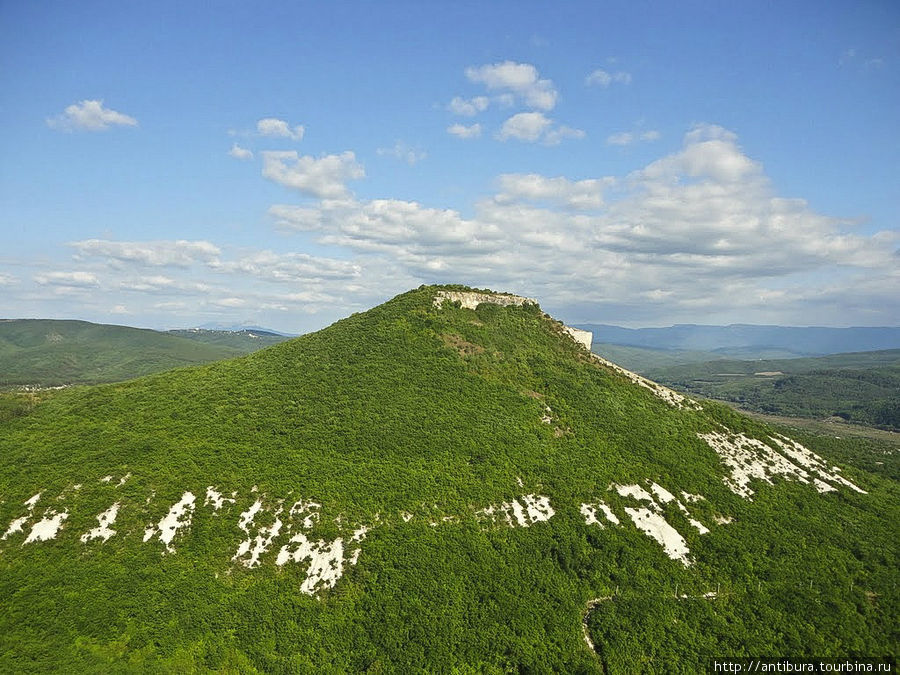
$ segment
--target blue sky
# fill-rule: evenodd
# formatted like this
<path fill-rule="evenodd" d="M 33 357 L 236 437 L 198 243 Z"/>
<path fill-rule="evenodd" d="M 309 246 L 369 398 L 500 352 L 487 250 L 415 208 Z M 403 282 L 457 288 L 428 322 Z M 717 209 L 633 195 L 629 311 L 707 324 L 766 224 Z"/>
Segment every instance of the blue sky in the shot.
<path fill-rule="evenodd" d="M 734 322 L 803 325 L 897 325 L 900 312 L 898 205 L 900 190 L 900 7 L 895 2 L 797 3 L 294 2 L 216 3 L 0 3 L 0 149 L 0 316 L 74 318 L 156 327 L 249 321 L 292 332 L 312 330 L 422 283 L 461 283 L 527 294 L 563 320 L 636 326 Z"/>

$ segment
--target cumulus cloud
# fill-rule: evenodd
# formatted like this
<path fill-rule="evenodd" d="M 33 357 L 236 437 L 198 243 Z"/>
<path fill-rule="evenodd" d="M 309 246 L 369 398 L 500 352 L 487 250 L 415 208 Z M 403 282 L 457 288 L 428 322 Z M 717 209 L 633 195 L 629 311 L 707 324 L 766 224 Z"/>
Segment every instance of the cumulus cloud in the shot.
<path fill-rule="evenodd" d="M 352 151 L 346 151 L 338 155 L 327 155 L 317 158 L 310 156 L 299 156 L 296 151 L 263 151 L 263 176 L 281 185 L 295 189 L 304 194 L 325 199 L 345 198 L 349 193 L 346 181 L 364 178 L 365 174 L 363 166 L 357 162 L 355 155 Z"/>
<path fill-rule="evenodd" d="M 286 121 L 275 118 L 263 118 L 258 121 L 256 127 L 259 134 L 263 136 L 288 138 L 298 142 L 304 138 L 305 129 L 303 125 L 298 125 L 291 127 Z"/>
<path fill-rule="evenodd" d="M 427 157 L 427 153 L 420 149 L 411 147 L 402 141 L 397 141 L 392 148 L 378 148 L 376 152 L 381 156 L 390 156 L 405 162 L 411 167 Z"/>
<path fill-rule="evenodd" d="M 477 123 L 467 126 L 458 123 L 452 125 L 447 128 L 448 133 L 462 139 L 468 139 L 477 138 L 481 136 L 482 129 L 481 124 Z"/>
<path fill-rule="evenodd" d="M 154 241 L 116 241 L 92 239 L 69 243 L 77 251 L 76 258 L 101 258 L 112 264 L 133 263 L 150 266 L 167 266 L 186 267 L 198 261 L 208 261 L 216 258 L 221 252 L 218 247 L 207 241 L 170 240 Z"/>
<path fill-rule="evenodd" d="M 497 139 L 503 141 L 513 139 L 525 142 L 541 142 L 546 145 L 557 145 L 565 138 L 578 139 L 584 138 L 586 134 L 583 130 L 571 128 L 563 125 L 554 126 L 554 122 L 542 113 L 536 112 L 522 112 L 514 115 L 506 120 L 502 125 L 497 135 Z"/>
<path fill-rule="evenodd" d="M 512 116 L 504 122 L 498 134 L 500 140 L 514 139 L 529 142 L 535 142 L 540 139 L 552 124 L 551 120 L 542 113 L 536 112 L 523 112 Z"/>
<path fill-rule="evenodd" d="M 423 281 L 463 281 L 474 285 L 510 289 L 540 297 L 548 307 L 562 308 L 583 320 L 595 320 L 611 311 L 621 320 L 661 319 L 715 322 L 786 315 L 815 294 L 822 278 L 843 269 L 842 286 L 869 299 L 857 305 L 876 306 L 873 295 L 896 310 L 900 302 L 865 282 L 866 278 L 880 278 L 896 291 L 897 232 L 857 235 L 839 220 L 816 213 L 803 200 L 778 197 L 761 164 L 744 154 L 733 132 L 705 124 L 686 133 L 682 148 L 628 175 L 578 180 L 534 174 L 504 174 L 498 178 L 496 194 L 475 204 L 474 216 L 400 200 L 327 200 L 308 206 L 277 205 L 269 211 L 281 229 L 312 232 L 320 243 L 352 250 L 364 276 L 370 267 L 392 262 L 403 277 Z M 818 321 L 839 305 L 837 292 L 821 299 Z"/>
<path fill-rule="evenodd" d="M 540 110 L 548 111 L 554 109 L 559 95 L 550 79 L 541 79 L 537 68 L 530 64 L 505 61 L 498 63 L 466 68 L 465 74 L 471 82 L 483 84 L 489 91 L 505 92 L 513 95 L 526 106 Z"/>
<path fill-rule="evenodd" d="M 67 106 L 63 113 L 55 117 L 47 119 L 47 124 L 52 128 L 65 131 L 103 131 L 115 126 L 137 127 L 138 123 L 136 119 L 130 116 L 104 107 L 102 100 L 83 100 L 77 103 Z"/>
<path fill-rule="evenodd" d="M 546 202 L 575 209 L 597 209 L 604 205 L 603 193 L 605 189 L 615 184 L 615 179 L 610 177 L 599 179 L 590 179 L 575 181 L 562 177 L 549 178 L 538 174 L 502 174 L 498 180 L 499 192 L 495 197 L 496 201 L 503 204 L 519 201 Z"/>
<path fill-rule="evenodd" d="M 472 117 L 487 109 L 489 105 L 489 99 L 484 96 L 478 96 L 468 100 L 458 96 L 453 98 L 447 108 L 456 115 Z"/>
<path fill-rule="evenodd" d="M 12 275 L 4 273 L 0 273 L 0 286 L 11 286 L 18 283 L 18 279 Z"/>
<path fill-rule="evenodd" d="M 626 72 L 620 71 L 613 73 L 600 69 L 596 69 L 585 78 L 585 84 L 588 86 L 599 86 L 605 88 L 614 83 L 630 84 L 632 80 L 631 74 Z"/>
<path fill-rule="evenodd" d="M 242 160 L 249 160 L 253 158 L 253 153 L 248 149 L 244 148 L 240 146 L 236 143 L 234 143 L 228 153 L 231 157 Z"/>
<path fill-rule="evenodd" d="M 269 214 L 282 233 L 298 232 L 298 251 L 221 250 L 209 242 L 75 242 L 76 261 L 64 271 L 36 270 L 29 280 L 4 288 L 3 298 L 27 297 L 22 306 L 35 307 L 39 296 L 62 312 L 76 299 L 83 306 L 93 302 L 105 312 L 121 303 L 137 315 L 152 311 L 191 320 L 232 318 L 266 323 L 265 317 L 314 315 L 310 329 L 423 283 L 456 282 L 517 292 L 539 298 L 546 310 L 571 322 L 749 322 L 891 324 L 900 313 L 900 273 L 897 232 L 863 233 L 856 224 L 816 212 L 803 200 L 779 195 L 761 164 L 742 149 L 735 134 L 720 127 L 702 124 L 686 133 L 680 148 L 624 176 L 572 177 L 510 172 L 497 177 L 494 191 L 462 211 L 399 199 L 358 199 L 347 193 L 340 181 L 330 197 L 272 206 Z M 330 257 L 311 255 L 310 242 L 331 251 Z M 299 157 L 283 159 L 291 170 Z"/>
<path fill-rule="evenodd" d="M 94 273 L 82 271 L 57 271 L 39 274 L 34 276 L 34 281 L 41 285 L 50 285 L 76 287 L 83 288 L 97 286 L 100 281 Z"/>

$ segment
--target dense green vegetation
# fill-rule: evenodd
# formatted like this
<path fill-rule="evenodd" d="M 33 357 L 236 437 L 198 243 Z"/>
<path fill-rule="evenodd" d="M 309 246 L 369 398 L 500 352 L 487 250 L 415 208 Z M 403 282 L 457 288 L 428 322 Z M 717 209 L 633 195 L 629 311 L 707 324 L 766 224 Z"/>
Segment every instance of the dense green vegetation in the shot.
<path fill-rule="evenodd" d="M 67 508 L 69 516 L 57 539 L 23 545 L 23 532 L 0 542 L 0 672 L 221 671 L 236 672 L 602 672 L 697 670 L 707 657 L 728 651 L 828 655 L 897 654 L 900 491 L 894 478 L 858 467 L 853 455 L 871 450 L 865 444 L 842 456 L 820 438 L 799 438 L 830 461 L 842 461 L 844 475 L 869 492 L 865 496 L 845 489 L 824 495 L 800 483 L 759 484 L 753 502 L 739 498 L 723 484 L 721 461 L 697 435 L 725 427 L 765 440 L 771 429 L 720 404 L 704 403 L 703 410 L 677 409 L 593 360 L 537 307 L 432 308 L 435 287 L 423 287 L 320 331 L 239 358 L 113 384 L 63 390 L 11 402 L 0 422 L 0 530 L 23 513 L 23 502 L 43 490 L 39 507 Z M 302 498 L 322 503 L 322 517 L 309 536 L 333 540 L 360 524 L 371 526 L 356 566 L 347 566 L 336 585 L 313 596 L 300 592 L 305 566 L 273 564 L 282 536 L 253 570 L 231 561 L 243 537 L 237 517 L 259 497 L 270 525 L 280 501 Z M 587 526 L 579 504 L 601 497 L 621 512 L 623 500 L 607 486 L 647 481 L 706 497 L 690 508 L 713 531 L 706 535 L 681 527 L 696 563 L 686 568 L 635 528 Z M 527 528 L 488 524 L 474 517 L 478 509 L 531 493 L 548 496 L 557 514 Z M 200 497 L 189 531 L 179 533 L 168 555 L 159 540 L 141 541 L 146 525 L 157 522 L 187 489 Z M 590 614 L 589 625 L 602 657 L 586 649 L 581 624 L 586 602 L 618 588 L 628 600 Z M 115 500 L 123 504 L 110 541 L 84 544 L 78 539 Z M 703 593 L 720 586 L 734 594 L 716 602 L 670 603 L 676 584 L 682 593 Z M 209 485 L 237 498 L 218 513 L 200 504 Z M 717 513 L 735 518 L 731 525 L 713 526 Z M 132 474 L 122 485 L 97 479 Z"/>
<path fill-rule="evenodd" d="M 254 338 L 241 333 L 231 334 L 224 331 L 181 331 L 169 333 L 119 326 L 97 324 L 81 321 L 24 319 L 20 320 L 0 320 L 0 389 L 27 386 L 40 387 L 120 381 L 177 367 L 204 363 L 239 356 L 284 339 L 268 335 Z"/>
<path fill-rule="evenodd" d="M 696 395 L 734 402 L 749 410 L 792 416 L 815 417 L 837 417 L 849 421 L 900 430 L 900 350 L 840 354 L 814 358 L 742 361 L 724 360 L 642 370 L 648 377 Z"/>

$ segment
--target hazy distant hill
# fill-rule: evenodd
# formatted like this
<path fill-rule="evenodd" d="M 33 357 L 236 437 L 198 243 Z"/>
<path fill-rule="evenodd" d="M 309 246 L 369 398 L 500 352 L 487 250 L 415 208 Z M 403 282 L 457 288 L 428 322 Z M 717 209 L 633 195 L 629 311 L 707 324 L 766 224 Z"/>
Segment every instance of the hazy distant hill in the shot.
<path fill-rule="evenodd" d="M 191 329 L 180 329 L 166 331 L 169 335 L 214 345 L 224 346 L 233 348 L 244 354 L 291 339 L 290 337 L 277 333 L 259 329 L 221 330 L 195 328 Z"/>
<path fill-rule="evenodd" d="M 839 459 L 872 450 L 867 441 L 785 436 L 720 404 L 690 400 L 589 354 L 559 323 L 522 298 L 456 287 L 422 287 L 319 331 L 242 357 L 119 383 L 20 396 L 19 412 L 0 425 L 0 672 L 159 672 L 310 673 L 329 672 L 566 673 L 703 672 L 711 655 L 897 655 L 900 489 L 897 482 Z"/>
<path fill-rule="evenodd" d="M 632 329 L 608 325 L 584 324 L 577 327 L 593 331 L 595 343 L 607 343 L 657 349 L 710 351 L 734 358 L 788 358 L 794 356 L 813 356 L 839 353 L 894 349 L 900 348 L 900 327 L 862 327 L 840 328 L 816 327 L 793 327 L 737 324 L 726 326 L 717 326 L 684 324 L 669 327 Z"/>
<path fill-rule="evenodd" d="M 177 367 L 197 364 L 239 356 L 277 341 L 269 335 L 256 339 L 242 335 L 231 339 L 226 335 L 192 336 L 193 339 L 152 330 L 68 320 L 19 319 L 15 320 L 0 320 L 0 388 L 28 385 L 51 386 L 119 381 Z"/>

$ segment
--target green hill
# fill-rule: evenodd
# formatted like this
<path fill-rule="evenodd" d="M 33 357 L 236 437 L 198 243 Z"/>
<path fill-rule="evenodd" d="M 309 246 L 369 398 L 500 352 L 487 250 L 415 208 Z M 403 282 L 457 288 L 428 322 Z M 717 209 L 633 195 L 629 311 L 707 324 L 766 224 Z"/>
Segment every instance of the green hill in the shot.
<path fill-rule="evenodd" d="M 665 367 L 647 368 L 642 371 L 649 377 L 695 395 L 734 402 L 747 409 L 760 412 L 803 417 L 835 417 L 855 422 L 900 430 L 900 349 L 840 354 L 814 358 L 741 361 L 724 360 Z"/>
<path fill-rule="evenodd" d="M 238 358 L 119 383 L 44 393 L 0 426 L 0 666 L 3 672 L 582 672 L 698 672 L 712 655 L 897 655 L 899 492 L 896 481 L 834 460 L 834 439 L 788 439 L 722 405 L 689 400 L 592 356 L 538 306 L 510 295 L 476 294 L 462 287 L 422 287 L 317 332 Z"/>
<path fill-rule="evenodd" d="M 221 336 L 222 331 L 200 331 L 190 337 L 122 326 L 96 324 L 83 321 L 22 319 L 18 320 L 0 320 L 0 389 L 27 386 L 42 387 L 120 381 L 178 367 L 197 364 L 239 356 L 282 340 L 266 336 L 254 339 L 244 335 Z"/>

